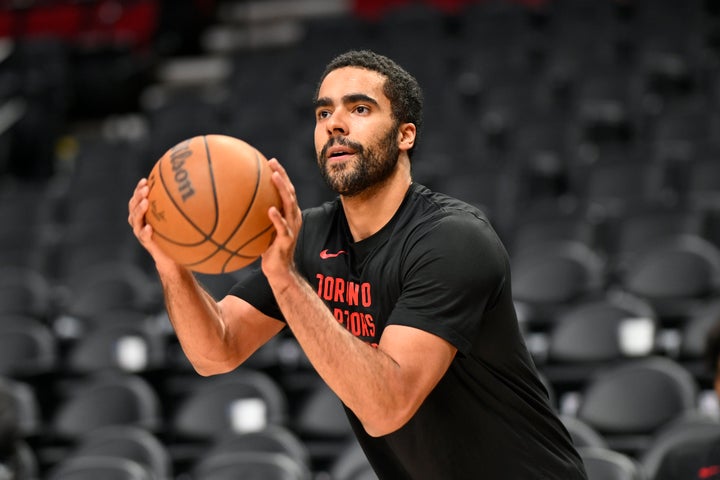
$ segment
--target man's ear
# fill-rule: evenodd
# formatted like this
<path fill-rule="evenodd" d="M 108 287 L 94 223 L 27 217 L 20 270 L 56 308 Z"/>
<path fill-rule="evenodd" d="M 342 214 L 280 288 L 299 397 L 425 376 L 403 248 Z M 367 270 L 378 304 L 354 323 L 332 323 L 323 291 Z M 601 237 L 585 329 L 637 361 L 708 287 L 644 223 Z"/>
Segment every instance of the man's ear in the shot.
<path fill-rule="evenodd" d="M 413 147 L 417 133 L 415 124 L 411 123 L 403 123 L 399 125 L 398 140 L 398 145 L 401 151 L 408 151 Z"/>

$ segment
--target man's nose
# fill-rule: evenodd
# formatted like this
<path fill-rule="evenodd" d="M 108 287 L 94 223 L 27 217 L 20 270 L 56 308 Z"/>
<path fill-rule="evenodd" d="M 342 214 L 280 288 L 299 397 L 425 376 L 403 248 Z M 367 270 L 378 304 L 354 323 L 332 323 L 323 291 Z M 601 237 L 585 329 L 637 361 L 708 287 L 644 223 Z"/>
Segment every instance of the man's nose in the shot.
<path fill-rule="evenodd" d="M 331 116 L 326 123 L 328 134 L 332 136 L 338 134 L 347 135 L 348 132 L 347 123 L 344 116 L 342 112 L 336 110 Z"/>

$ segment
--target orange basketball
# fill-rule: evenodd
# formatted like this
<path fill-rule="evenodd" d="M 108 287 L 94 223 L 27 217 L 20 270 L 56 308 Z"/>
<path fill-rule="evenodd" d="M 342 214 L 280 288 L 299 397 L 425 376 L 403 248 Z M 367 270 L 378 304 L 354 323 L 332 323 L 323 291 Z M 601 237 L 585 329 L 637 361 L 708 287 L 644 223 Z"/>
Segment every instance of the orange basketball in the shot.
<path fill-rule="evenodd" d="M 271 181 L 271 171 L 263 154 L 243 140 L 223 135 L 203 135 L 184 140 L 168 150 L 156 163 L 149 176 L 149 208 L 145 219 L 153 228 L 155 241 L 164 252 L 179 263 L 196 272 L 212 274 L 226 273 L 237 270 L 253 262 L 268 248 L 275 236 L 275 230 L 268 216 L 268 209 L 273 205 L 280 208 L 280 196 Z"/>

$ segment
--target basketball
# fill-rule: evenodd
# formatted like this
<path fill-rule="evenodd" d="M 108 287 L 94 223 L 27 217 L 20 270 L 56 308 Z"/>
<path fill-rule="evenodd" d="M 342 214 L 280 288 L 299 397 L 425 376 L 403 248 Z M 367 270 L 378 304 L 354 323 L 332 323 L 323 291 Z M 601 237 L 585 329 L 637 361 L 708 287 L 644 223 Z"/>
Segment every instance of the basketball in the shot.
<path fill-rule="evenodd" d="M 154 233 L 153 239 L 164 252 L 177 262 L 198 273 L 217 274 L 226 273 L 241 269 L 254 261 L 268 248 L 275 236 L 275 230 L 268 216 L 268 209 L 273 205 L 281 209 L 280 196 L 271 181 L 271 172 L 265 156 L 245 141 L 225 135 L 201 135 L 184 140 L 171 148 L 157 161 L 148 177 L 149 193 L 149 205 L 145 221 L 152 226 Z"/>

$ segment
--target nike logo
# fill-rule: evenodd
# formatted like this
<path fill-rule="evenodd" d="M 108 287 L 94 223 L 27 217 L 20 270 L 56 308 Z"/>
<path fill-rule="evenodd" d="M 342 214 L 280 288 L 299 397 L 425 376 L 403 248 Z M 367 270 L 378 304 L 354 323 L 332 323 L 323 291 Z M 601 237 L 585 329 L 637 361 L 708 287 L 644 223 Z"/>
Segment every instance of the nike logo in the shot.
<path fill-rule="evenodd" d="M 334 253 L 330 253 L 329 254 L 328 249 L 326 249 L 320 252 L 320 258 L 324 260 L 326 259 L 335 258 L 342 254 L 348 253 L 347 252 L 343 250 L 339 250 L 338 252 Z"/>
<path fill-rule="evenodd" d="M 706 479 L 714 476 L 720 474 L 720 466 L 715 465 L 715 466 L 704 467 L 699 470 L 698 477 L 700 479 Z"/>

